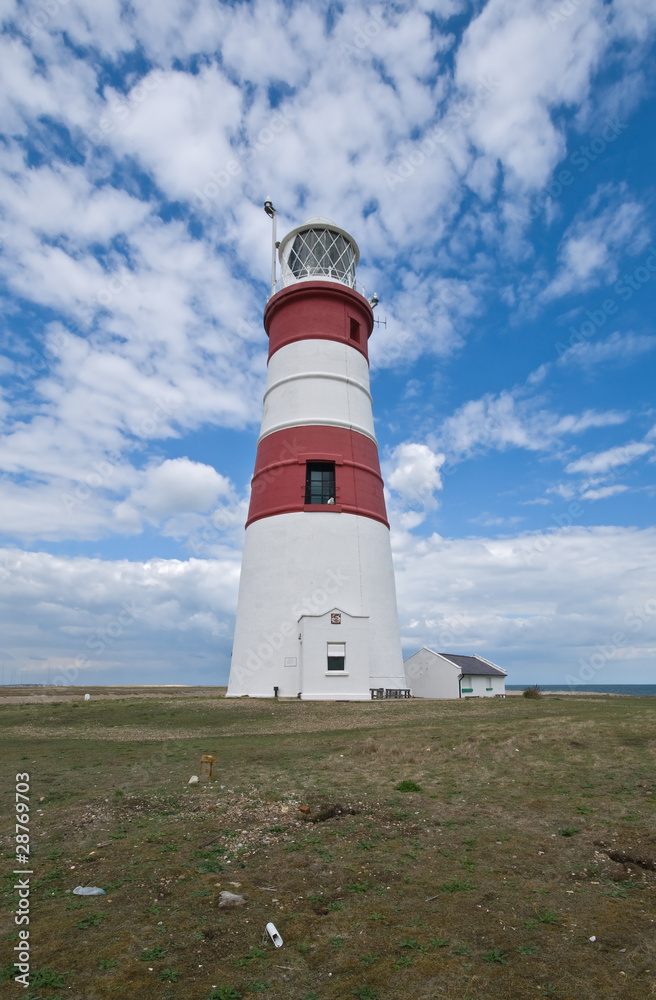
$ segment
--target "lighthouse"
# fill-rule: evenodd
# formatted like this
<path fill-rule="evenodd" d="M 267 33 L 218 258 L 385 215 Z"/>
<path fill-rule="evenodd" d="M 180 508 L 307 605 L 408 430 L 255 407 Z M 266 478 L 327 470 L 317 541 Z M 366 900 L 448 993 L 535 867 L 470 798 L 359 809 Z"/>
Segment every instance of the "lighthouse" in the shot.
<path fill-rule="evenodd" d="M 245 536 L 228 697 L 297 697 L 310 700 L 369 700 L 372 689 L 405 690 L 389 530 L 373 418 L 369 376 L 368 343 L 374 324 L 372 305 L 355 287 L 359 248 L 351 235 L 325 217 L 311 218 L 275 243 L 275 212 L 269 200 L 264 206 L 274 220 L 272 293 L 264 311 L 264 327 L 269 339 L 267 378 Z M 276 283 L 276 248 L 282 273 Z"/>

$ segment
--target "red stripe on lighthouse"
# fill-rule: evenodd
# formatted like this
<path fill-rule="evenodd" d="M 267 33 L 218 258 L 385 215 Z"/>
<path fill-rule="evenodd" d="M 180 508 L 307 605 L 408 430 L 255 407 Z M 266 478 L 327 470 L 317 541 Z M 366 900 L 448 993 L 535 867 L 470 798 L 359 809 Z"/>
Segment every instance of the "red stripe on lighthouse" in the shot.
<path fill-rule="evenodd" d="M 345 343 L 357 350 L 368 360 L 368 340 L 373 327 L 373 312 L 367 300 L 357 292 L 336 282 L 320 281 L 303 281 L 281 290 L 270 299 L 264 312 L 264 325 L 270 341 L 269 358 L 282 347 L 301 340 L 322 339 Z"/>
<path fill-rule="evenodd" d="M 270 434 L 262 440 L 258 446 L 248 517 L 246 528 L 254 521 L 279 514 L 303 511 L 313 512 L 320 511 L 355 514 L 379 521 L 388 526 L 377 446 L 370 438 L 351 430 L 329 426 L 300 426 Z M 335 462 L 336 505 L 305 505 L 306 464 L 313 461 Z"/>

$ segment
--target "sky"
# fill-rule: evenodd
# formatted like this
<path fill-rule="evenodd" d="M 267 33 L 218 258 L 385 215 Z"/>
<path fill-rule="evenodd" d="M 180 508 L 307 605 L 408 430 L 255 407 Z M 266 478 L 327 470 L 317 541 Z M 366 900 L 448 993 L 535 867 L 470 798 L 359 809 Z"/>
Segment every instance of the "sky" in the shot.
<path fill-rule="evenodd" d="M 656 681 L 656 533 L 653 514 L 656 477 L 656 185 L 656 100 L 653 75 L 656 10 L 652 0 L 512 0 L 363 3 L 155 0 L 0 0 L 0 287 L 3 338 L 0 359 L 0 657 L 3 683 L 227 683 L 246 512 L 264 391 L 267 343 L 261 320 L 270 278 L 270 224 L 261 206 L 271 196 L 281 235 L 312 215 L 328 216 L 356 238 L 362 254 L 357 279 L 381 298 L 370 348 L 374 412 L 390 520 L 403 648 L 479 654 L 508 669 L 508 683 L 648 683 Z"/>

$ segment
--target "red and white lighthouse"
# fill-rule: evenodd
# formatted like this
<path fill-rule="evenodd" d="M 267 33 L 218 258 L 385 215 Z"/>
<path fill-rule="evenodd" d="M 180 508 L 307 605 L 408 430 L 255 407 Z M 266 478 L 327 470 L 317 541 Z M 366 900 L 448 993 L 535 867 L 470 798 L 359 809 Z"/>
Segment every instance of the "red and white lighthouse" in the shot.
<path fill-rule="evenodd" d="M 228 696 L 285 697 L 330 700 L 369 700 L 371 688 L 405 688 L 390 540 L 373 418 L 369 379 L 368 343 L 373 327 L 372 305 L 356 289 L 355 273 L 360 254 L 354 238 L 327 218 L 312 218 L 286 235 L 279 244 L 280 290 L 273 288 L 264 313 L 264 325 L 269 338 L 268 377 L 245 538 Z"/>

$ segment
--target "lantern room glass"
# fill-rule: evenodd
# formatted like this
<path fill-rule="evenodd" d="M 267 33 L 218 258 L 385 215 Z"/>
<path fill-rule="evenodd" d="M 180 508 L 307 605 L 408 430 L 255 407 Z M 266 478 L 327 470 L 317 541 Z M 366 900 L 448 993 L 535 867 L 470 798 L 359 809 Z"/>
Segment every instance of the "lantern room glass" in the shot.
<path fill-rule="evenodd" d="M 341 233 L 333 232 L 328 229 L 310 229 L 296 235 L 289 256 L 289 268 L 296 279 L 317 276 L 329 277 L 353 286 L 355 282 L 355 255 L 352 245 Z"/>
<path fill-rule="evenodd" d="M 293 283 L 306 280 L 325 280 L 339 282 L 352 288 L 356 288 L 356 269 L 359 257 L 358 247 L 354 239 L 346 232 L 329 220 L 322 217 L 316 217 L 306 221 L 303 225 L 287 234 L 280 243 L 281 278 L 280 283 L 281 288 Z"/>

